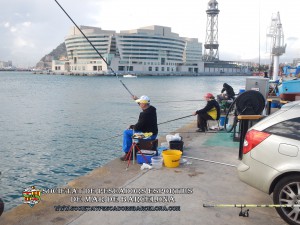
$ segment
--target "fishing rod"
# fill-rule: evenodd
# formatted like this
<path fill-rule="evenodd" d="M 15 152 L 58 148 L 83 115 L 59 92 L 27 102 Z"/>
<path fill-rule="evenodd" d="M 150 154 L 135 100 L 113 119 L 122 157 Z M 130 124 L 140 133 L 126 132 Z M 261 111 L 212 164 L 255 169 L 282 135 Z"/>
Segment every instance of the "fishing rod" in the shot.
<path fill-rule="evenodd" d="M 118 134 L 116 135 L 111 137 L 107 137 L 109 138 L 99 140 L 100 142 L 109 140 L 115 138 L 122 136 L 124 134 Z M 209 133 L 218 133 L 215 131 L 207 131 L 204 133 L 202 134 Z M 175 132 L 169 132 L 165 131 L 167 132 L 161 132 L 161 131 L 158 133 L 164 133 L 168 134 L 173 133 L 177 133 Z M 182 133 L 199 133 L 195 131 L 193 132 L 179 132 Z M 199 159 L 198 160 L 204 161 L 206 160 Z M 232 166 L 236 167 L 237 166 L 231 165 Z M 182 157 L 184 157 L 183 155 Z"/>
<path fill-rule="evenodd" d="M 183 102 L 194 101 L 198 101 L 196 102 L 201 101 L 207 101 L 205 100 L 176 100 L 172 101 L 157 101 L 154 103 L 163 103 L 176 102 Z"/>
<path fill-rule="evenodd" d="M 122 81 L 116 73 L 110 66 L 107 61 L 100 53 L 88 38 L 78 26 L 74 21 L 64 9 L 58 2 L 57 0 L 54 0 L 57 4 L 63 11 L 68 17 L 76 27 L 81 33 L 84 37 L 97 53 L 100 57 L 105 63 L 107 65 L 108 69 L 110 69 L 113 73 L 118 79 L 123 86 L 133 98 L 135 96 L 132 93 Z"/>
<path fill-rule="evenodd" d="M 300 205 L 298 204 L 292 205 L 294 204 L 203 204 L 203 207 L 206 208 L 228 208 L 226 207 L 233 208 L 240 208 L 241 210 L 239 214 L 239 216 L 245 217 L 249 217 L 249 209 L 247 209 L 244 211 L 243 212 L 243 208 L 293 208 L 300 207 Z"/>
<path fill-rule="evenodd" d="M 182 117 L 175 119 L 171 120 L 156 124 L 159 125 L 170 122 L 185 118 L 192 116 L 194 115 L 189 115 L 187 116 Z M 119 134 L 105 139 L 100 140 L 100 141 L 104 141 L 119 137 L 120 136 L 124 134 Z"/>
<path fill-rule="evenodd" d="M 190 115 L 186 116 L 174 119 L 159 123 L 156 125 L 159 125 L 174 121 L 182 119 L 193 116 L 194 115 Z M 106 141 L 111 139 L 116 138 L 124 134 L 117 134 L 117 135 L 110 137 L 109 137 L 105 139 L 100 140 L 102 143 L 102 141 Z M 218 133 L 215 131 L 207 131 L 204 133 Z M 187 131 L 189 132 L 179 132 L 182 133 L 199 133 L 195 131 L 196 132 Z M 200 160 L 204 161 L 206 160 L 195 158 L 194 157 L 193 159 Z M 160 130 L 160 133 L 171 133 L 169 132 L 161 132 Z M 228 164 L 230 166 L 236 167 L 236 166 Z M 223 131 L 219 131 L 217 132 L 221 132 Z M 192 157 L 190 157 L 191 159 L 192 159 Z M 212 163 L 214 162 L 212 161 L 211 161 Z"/>
<path fill-rule="evenodd" d="M 211 208 L 214 207 L 234 207 L 241 208 L 239 207 L 260 208 L 289 208 L 294 207 L 292 208 L 299 207 L 300 207 L 300 205 L 298 204 L 203 204 L 203 207 Z"/>
<path fill-rule="evenodd" d="M 159 125 L 164 124 L 170 122 L 182 119 L 193 116 L 194 115 L 190 115 L 186 116 L 175 119 L 170 120 L 156 124 Z M 100 140 L 100 142 L 109 140 L 115 138 L 119 137 L 120 136 L 124 134 L 117 134 L 117 135 L 110 137 L 109 137 L 105 139 Z M 215 131 L 207 131 L 203 134 L 208 133 L 218 133 Z M 183 133 L 199 133 L 195 131 L 196 132 L 192 132 L 188 131 L 190 132 L 180 132 Z M 193 159 L 200 160 L 204 161 L 206 160 L 195 158 L 194 157 Z M 169 132 L 159 132 L 162 133 L 171 133 Z M 236 166 L 228 164 L 228 165 L 236 167 Z M 190 156 L 191 160 L 192 158 L 192 156 L 191 158 Z M 213 162 L 212 160 L 211 162 Z"/>
<path fill-rule="evenodd" d="M 213 130 L 211 131 L 202 132 L 194 131 L 180 131 L 180 133 L 184 133 L 188 134 L 197 133 L 199 134 L 204 133 L 202 134 L 209 133 L 226 133 L 222 131 L 217 131 Z M 166 133 L 170 134 L 171 133 L 179 133 L 176 131 L 170 131 L 172 132 L 168 131 L 160 131 L 158 132 L 162 134 Z"/>
<path fill-rule="evenodd" d="M 159 123 L 157 125 L 165 124 L 166 123 L 178 120 L 189 117 L 193 116 L 194 115 L 190 115 L 182 117 L 175 119 L 171 120 Z"/>

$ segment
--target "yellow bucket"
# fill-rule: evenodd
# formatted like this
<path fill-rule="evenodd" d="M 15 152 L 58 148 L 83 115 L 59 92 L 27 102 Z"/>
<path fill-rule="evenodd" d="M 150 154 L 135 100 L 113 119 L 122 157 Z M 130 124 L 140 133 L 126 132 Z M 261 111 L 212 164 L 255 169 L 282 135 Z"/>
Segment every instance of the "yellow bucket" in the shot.
<path fill-rule="evenodd" d="M 177 167 L 179 166 L 182 153 L 180 150 L 175 150 L 169 149 L 171 150 L 166 150 L 162 152 L 163 160 L 165 166 L 168 167 L 172 168 Z"/>

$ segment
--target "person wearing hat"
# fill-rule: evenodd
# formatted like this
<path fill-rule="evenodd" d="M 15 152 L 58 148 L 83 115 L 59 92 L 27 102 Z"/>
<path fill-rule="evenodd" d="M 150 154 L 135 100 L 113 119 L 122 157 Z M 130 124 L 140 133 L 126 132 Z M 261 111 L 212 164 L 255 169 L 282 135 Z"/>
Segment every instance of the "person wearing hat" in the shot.
<path fill-rule="evenodd" d="M 126 156 L 132 144 L 132 137 L 134 133 L 152 133 L 152 136 L 151 136 L 146 139 L 151 140 L 155 140 L 157 136 L 158 132 L 157 119 L 156 108 L 151 105 L 150 104 L 150 99 L 148 96 L 144 95 L 139 98 L 135 96 L 133 96 L 133 98 L 139 105 L 142 111 L 139 116 L 137 123 L 134 125 L 130 125 L 123 133 L 123 144 L 122 148 L 125 154 L 120 158 L 123 162 L 127 159 Z"/>
<path fill-rule="evenodd" d="M 206 106 L 202 109 L 198 110 L 197 111 L 193 113 L 193 115 L 197 115 L 197 126 L 199 129 L 195 131 L 200 132 L 205 132 L 207 129 L 207 120 L 218 120 L 220 117 L 220 108 L 219 104 L 215 99 L 212 93 L 207 93 L 204 97 L 207 102 Z"/>
<path fill-rule="evenodd" d="M 221 94 L 219 95 L 217 95 L 217 100 L 219 103 L 223 100 L 230 100 L 230 99 L 234 100 L 235 96 L 235 93 L 232 87 L 226 83 L 225 84 L 224 82 L 223 87 L 221 91 Z"/>

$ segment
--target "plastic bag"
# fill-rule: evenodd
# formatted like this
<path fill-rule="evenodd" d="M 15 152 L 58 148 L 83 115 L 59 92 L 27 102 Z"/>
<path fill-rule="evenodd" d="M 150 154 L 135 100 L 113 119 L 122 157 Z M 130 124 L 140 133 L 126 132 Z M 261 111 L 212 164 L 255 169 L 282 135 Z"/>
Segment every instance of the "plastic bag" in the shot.
<path fill-rule="evenodd" d="M 168 143 L 171 141 L 181 141 L 182 139 L 182 138 L 179 133 L 174 134 L 176 135 L 169 135 L 171 134 L 167 135 L 166 134 L 166 139 Z"/>

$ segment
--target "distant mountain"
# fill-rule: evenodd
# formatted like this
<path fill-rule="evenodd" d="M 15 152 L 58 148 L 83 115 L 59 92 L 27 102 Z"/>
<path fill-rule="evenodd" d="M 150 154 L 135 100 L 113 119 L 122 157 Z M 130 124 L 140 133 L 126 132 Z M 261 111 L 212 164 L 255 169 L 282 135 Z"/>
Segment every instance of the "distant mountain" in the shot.
<path fill-rule="evenodd" d="M 66 58 L 67 56 L 67 52 L 66 47 L 64 42 L 63 42 L 51 52 L 43 57 L 36 65 L 36 68 L 39 69 L 51 69 L 52 65 L 52 60 L 57 60 L 62 58 Z"/>

